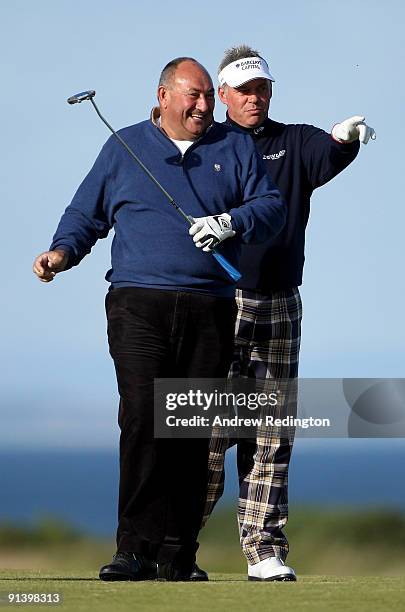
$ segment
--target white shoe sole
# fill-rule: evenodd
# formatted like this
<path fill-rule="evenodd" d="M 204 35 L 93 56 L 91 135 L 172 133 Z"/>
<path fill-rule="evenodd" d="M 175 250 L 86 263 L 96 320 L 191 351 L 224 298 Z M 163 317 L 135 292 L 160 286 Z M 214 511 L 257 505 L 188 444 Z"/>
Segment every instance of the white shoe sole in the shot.
<path fill-rule="evenodd" d="M 251 581 L 290 581 L 292 582 L 297 580 L 296 576 L 292 574 L 279 574 L 274 576 L 266 578 L 260 578 L 252 576 L 248 576 L 248 580 Z"/>

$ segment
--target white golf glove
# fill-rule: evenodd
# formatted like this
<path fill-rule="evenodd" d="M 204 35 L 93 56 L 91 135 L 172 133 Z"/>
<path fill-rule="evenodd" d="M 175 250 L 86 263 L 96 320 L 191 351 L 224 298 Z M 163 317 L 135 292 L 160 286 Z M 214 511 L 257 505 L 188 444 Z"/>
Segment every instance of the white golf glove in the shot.
<path fill-rule="evenodd" d="M 235 236 L 235 232 L 232 228 L 231 221 L 231 216 L 224 212 L 223 214 L 198 218 L 193 218 L 194 224 L 189 228 L 189 233 L 192 237 L 196 247 L 201 248 L 203 251 L 208 252 L 212 251 L 219 243 L 230 237 Z"/>
<path fill-rule="evenodd" d="M 375 132 L 373 128 L 364 123 L 365 117 L 363 116 L 353 116 L 333 126 L 331 134 L 334 139 L 341 143 L 349 143 L 359 139 L 363 144 L 367 144 L 370 139 L 375 140 L 376 136 Z"/>

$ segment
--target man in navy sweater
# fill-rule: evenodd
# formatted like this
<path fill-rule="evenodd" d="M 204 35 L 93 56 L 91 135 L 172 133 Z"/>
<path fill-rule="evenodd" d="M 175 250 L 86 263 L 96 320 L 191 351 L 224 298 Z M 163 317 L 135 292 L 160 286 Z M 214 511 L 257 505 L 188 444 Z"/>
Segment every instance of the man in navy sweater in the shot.
<path fill-rule="evenodd" d="M 364 117 L 354 116 L 334 126 L 331 135 L 311 125 L 287 125 L 268 119 L 273 78 L 265 61 L 257 52 L 244 44 L 226 52 L 219 68 L 219 97 L 227 107 L 227 125 L 234 126 L 251 135 L 271 175 L 287 204 L 287 221 L 281 233 L 256 246 L 243 246 L 241 262 L 242 278 L 238 285 L 237 296 L 236 352 L 230 371 L 230 376 L 262 379 L 297 379 L 302 309 L 299 288 L 302 282 L 305 232 L 310 210 L 310 200 L 313 190 L 329 181 L 353 161 L 359 150 L 359 139 L 366 144 L 376 133 L 364 123 Z M 248 562 L 248 577 L 252 580 L 296 580 L 294 570 L 284 564 L 288 551 L 288 542 L 283 532 L 288 516 L 287 481 L 293 434 L 269 428 L 254 440 L 238 440 L 237 454 L 240 489 L 238 513 L 241 545 Z M 216 437 L 211 442 L 209 466 L 209 484 L 204 523 L 224 490 L 224 452 L 234 442 Z"/>
<path fill-rule="evenodd" d="M 156 186 L 114 137 L 110 137 L 62 217 L 49 250 L 35 258 L 34 271 L 41 281 L 48 282 L 58 273 L 78 264 L 98 240 L 114 228 L 111 262 L 106 278 L 111 284 L 106 299 L 109 347 L 115 366 L 120 397 L 119 415 L 120 435 L 120 480 L 117 541 L 117 551 L 112 562 L 99 570 L 101 580 L 191 580 L 197 546 L 196 540 L 203 513 L 207 483 L 208 440 L 155 439 L 153 424 L 153 378 L 226 377 L 232 357 L 235 314 L 233 281 L 208 252 L 219 244 L 229 261 L 237 266 L 241 242 L 260 242 L 279 232 L 285 221 L 285 206 L 271 181 L 250 137 L 233 128 L 213 122 L 214 96 L 213 84 L 206 70 L 192 58 L 177 58 L 166 66 L 161 75 L 158 90 L 159 108 L 153 111 L 151 119 L 121 130 L 120 134 L 159 181 L 169 187 L 174 198 L 195 219 L 189 234 L 186 223 L 173 209 Z"/>

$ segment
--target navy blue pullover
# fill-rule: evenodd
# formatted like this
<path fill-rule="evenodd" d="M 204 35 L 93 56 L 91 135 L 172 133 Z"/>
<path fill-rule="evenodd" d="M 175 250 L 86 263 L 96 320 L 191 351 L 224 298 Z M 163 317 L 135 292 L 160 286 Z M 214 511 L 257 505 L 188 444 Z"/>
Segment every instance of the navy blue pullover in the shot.
<path fill-rule="evenodd" d="M 49 250 L 62 249 L 69 253 L 68 267 L 78 264 L 99 238 L 105 238 L 112 227 L 115 231 L 111 256 L 111 268 L 105 277 L 114 286 L 130 285 L 166 289 L 184 289 L 225 296 L 233 296 L 235 287 L 233 282 L 214 258 L 196 247 L 188 233 L 187 223 L 173 208 L 162 193 L 112 135 L 102 149 L 93 167 L 82 183 L 61 219 Z M 286 209 L 278 191 L 269 177 L 251 138 L 231 126 L 215 123 L 182 155 L 176 145 L 150 120 L 122 129 L 119 133 L 163 186 L 188 215 L 199 217 L 229 212 L 236 237 L 225 240 L 219 250 L 234 266 L 238 267 L 241 243 L 261 242 L 278 233 L 285 223 Z"/>
<path fill-rule="evenodd" d="M 310 199 L 314 189 L 328 182 L 350 164 L 355 158 L 359 150 L 359 141 L 347 144 L 338 143 L 326 132 L 311 125 L 301 124 L 284 124 L 268 119 L 257 129 L 244 129 L 228 118 L 226 124 L 236 126 L 245 133 L 251 134 L 273 180 L 287 204 L 287 222 L 276 238 L 272 237 L 260 245 L 243 246 L 240 265 L 242 277 L 238 284 L 239 288 L 256 291 L 267 294 L 273 291 L 287 289 L 301 285 L 304 264 L 305 232 L 310 212 Z"/>

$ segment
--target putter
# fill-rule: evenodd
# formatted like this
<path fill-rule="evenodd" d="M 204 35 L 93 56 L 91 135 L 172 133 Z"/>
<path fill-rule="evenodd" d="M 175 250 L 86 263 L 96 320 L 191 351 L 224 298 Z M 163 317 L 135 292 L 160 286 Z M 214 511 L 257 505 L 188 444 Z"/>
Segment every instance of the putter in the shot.
<path fill-rule="evenodd" d="M 68 98 L 67 101 L 71 105 L 85 101 L 90 100 L 96 112 L 100 118 L 107 127 L 118 140 L 136 162 L 166 197 L 170 203 L 189 225 L 194 224 L 194 219 L 185 213 L 180 206 L 176 203 L 172 197 L 157 180 L 134 152 L 112 127 L 101 114 L 93 98 L 96 92 L 92 90 L 82 92 L 78 93 Z M 214 250 L 210 252 L 228 274 L 236 283 L 241 277 L 240 272 L 222 255 Z"/>

